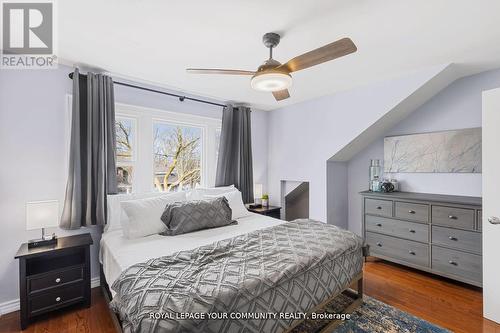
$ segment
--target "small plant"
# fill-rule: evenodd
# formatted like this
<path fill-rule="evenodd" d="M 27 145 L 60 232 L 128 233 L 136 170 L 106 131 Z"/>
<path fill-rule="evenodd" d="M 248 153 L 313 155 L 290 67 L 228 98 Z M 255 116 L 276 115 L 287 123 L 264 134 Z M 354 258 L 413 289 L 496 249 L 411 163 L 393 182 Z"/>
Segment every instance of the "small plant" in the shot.
<path fill-rule="evenodd" d="M 267 194 L 263 194 L 262 197 L 262 199 L 267 200 L 269 199 L 269 195 Z"/>

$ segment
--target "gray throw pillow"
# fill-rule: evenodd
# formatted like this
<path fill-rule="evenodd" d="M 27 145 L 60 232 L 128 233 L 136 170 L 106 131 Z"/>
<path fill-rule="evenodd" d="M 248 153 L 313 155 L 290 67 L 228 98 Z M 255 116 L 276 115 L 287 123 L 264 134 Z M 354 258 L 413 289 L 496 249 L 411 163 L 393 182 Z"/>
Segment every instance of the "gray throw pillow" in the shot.
<path fill-rule="evenodd" d="M 232 224 L 238 223 L 232 220 L 232 211 L 225 196 L 209 200 L 205 200 L 181 202 L 173 202 L 167 204 L 163 213 L 161 219 L 168 229 L 160 235 L 172 236 L 191 232 L 204 229 L 226 226 Z"/>

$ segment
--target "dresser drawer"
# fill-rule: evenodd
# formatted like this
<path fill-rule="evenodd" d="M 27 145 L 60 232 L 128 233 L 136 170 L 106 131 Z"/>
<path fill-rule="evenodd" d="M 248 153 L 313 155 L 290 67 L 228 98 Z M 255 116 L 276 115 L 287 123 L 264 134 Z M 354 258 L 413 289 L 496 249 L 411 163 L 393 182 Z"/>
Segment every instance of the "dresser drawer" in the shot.
<path fill-rule="evenodd" d="M 35 315 L 49 311 L 60 307 L 84 300 L 84 283 L 78 283 L 70 285 L 54 288 L 46 292 L 29 297 L 29 306 L 28 310 L 31 315 Z"/>
<path fill-rule="evenodd" d="M 432 206 L 432 223 L 437 225 L 441 225 L 448 226 L 465 229 L 474 229 L 474 209 L 469 209 L 452 207 L 442 206 Z"/>
<path fill-rule="evenodd" d="M 481 283 L 482 281 L 482 257 L 478 255 L 463 252 L 456 250 L 448 249 L 432 245 L 432 269 L 441 273 L 454 275 L 463 278 Z"/>
<path fill-rule="evenodd" d="M 429 210 L 429 206 L 425 204 L 420 204 L 404 202 L 395 202 L 395 217 L 420 222 L 428 222 Z"/>
<path fill-rule="evenodd" d="M 432 226 L 432 243 L 449 247 L 455 248 L 460 250 L 464 250 L 474 252 L 480 254 L 482 250 L 482 234 L 475 232 L 462 230 L 443 227 L 437 226 Z"/>
<path fill-rule="evenodd" d="M 28 278 L 28 292 L 34 292 L 54 287 L 61 285 L 65 283 L 74 282 L 83 279 L 84 273 L 84 266 L 78 266 L 66 269 L 47 273 L 31 277 Z"/>
<path fill-rule="evenodd" d="M 392 205 L 393 205 L 392 201 L 386 200 L 371 199 L 367 198 L 366 200 L 365 198 L 365 213 L 379 215 L 383 216 L 392 217 L 393 214 L 392 209 Z"/>
<path fill-rule="evenodd" d="M 427 267 L 429 266 L 429 250 L 428 245 L 412 241 L 405 240 L 388 236 L 367 232 L 366 235 L 366 241 L 370 248 L 370 253 L 376 255 L 376 253 L 389 257 L 417 265 Z"/>
<path fill-rule="evenodd" d="M 429 226 L 425 224 L 409 222 L 398 220 L 375 216 L 366 215 L 365 220 L 366 226 L 366 230 L 407 239 L 417 241 L 424 242 L 428 242 Z"/>

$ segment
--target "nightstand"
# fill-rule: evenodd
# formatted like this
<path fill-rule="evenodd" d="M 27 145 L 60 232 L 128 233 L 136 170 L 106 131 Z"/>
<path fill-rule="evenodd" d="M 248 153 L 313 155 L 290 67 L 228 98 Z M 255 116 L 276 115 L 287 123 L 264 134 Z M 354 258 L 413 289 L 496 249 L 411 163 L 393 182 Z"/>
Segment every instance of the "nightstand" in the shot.
<path fill-rule="evenodd" d="M 263 206 L 259 208 L 250 208 L 249 205 L 246 205 L 246 208 L 250 211 L 254 213 L 255 213 L 268 216 L 279 219 L 281 218 L 281 207 L 273 206 Z"/>
<path fill-rule="evenodd" d="M 90 288 L 90 246 L 93 242 L 92 236 L 88 233 L 59 238 L 57 244 L 29 249 L 27 242 L 21 245 L 15 257 L 19 262 L 21 327 L 23 331 L 36 316 L 79 303 L 89 307 L 91 299 Z"/>

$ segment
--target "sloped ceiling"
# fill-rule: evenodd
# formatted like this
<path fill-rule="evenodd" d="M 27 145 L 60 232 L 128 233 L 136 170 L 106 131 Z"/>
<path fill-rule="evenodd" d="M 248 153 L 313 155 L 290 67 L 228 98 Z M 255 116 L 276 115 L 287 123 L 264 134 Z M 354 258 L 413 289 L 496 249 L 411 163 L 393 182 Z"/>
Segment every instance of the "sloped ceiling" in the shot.
<path fill-rule="evenodd" d="M 500 19 L 500 0 L 436 0 L 432 1 L 366 0 L 318 0 L 312 1 L 290 0 L 269 1 L 259 0 L 170 1 L 66 0 L 58 2 L 58 36 L 59 56 L 65 64 L 84 64 L 103 69 L 115 75 L 224 101 L 235 101 L 249 104 L 256 108 L 270 110 L 374 82 L 399 77 L 408 72 L 444 63 L 460 64 L 466 75 L 500 66 Z M 277 103 L 270 94 L 258 92 L 251 89 L 248 77 L 207 76 L 187 75 L 185 67 L 214 67 L 237 68 L 253 70 L 267 58 L 267 51 L 261 43 L 262 34 L 272 31 L 283 35 L 274 57 L 283 62 L 297 55 L 343 37 L 351 37 L 358 46 L 358 53 L 294 74 L 294 83 L 290 90 L 292 98 Z"/>
<path fill-rule="evenodd" d="M 438 93 L 454 81 L 459 78 L 459 71 L 456 70 L 455 65 L 451 64 L 445 67 L 436 75 L 417 89 L 404 98 L 391 109 L 357 136 L 333 156 L 328 161 L 339 161 L 341 162 L 348 161 L 374 141 L 381 136 Z"/>

